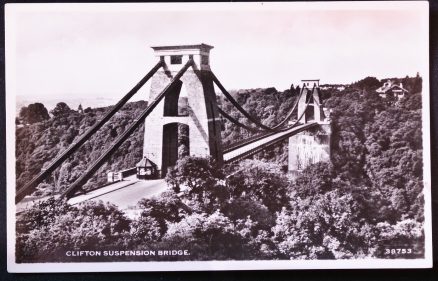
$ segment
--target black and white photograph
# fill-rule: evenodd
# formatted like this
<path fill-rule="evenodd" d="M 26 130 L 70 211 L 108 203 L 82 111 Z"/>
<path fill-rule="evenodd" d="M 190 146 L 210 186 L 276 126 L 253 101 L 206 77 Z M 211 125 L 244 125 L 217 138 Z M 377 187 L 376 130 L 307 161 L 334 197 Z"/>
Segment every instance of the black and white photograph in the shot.
<path fill-rule="evenodd" d="M 428 1 L 381 2 L 315 2 L 68 4 L 9 4 L 5 6 L 8 272 L 194 271 L 201 270 L 392 268 L 427 268 L 432 266 L 430 136 L 429 103 L 429 30 Z"/>

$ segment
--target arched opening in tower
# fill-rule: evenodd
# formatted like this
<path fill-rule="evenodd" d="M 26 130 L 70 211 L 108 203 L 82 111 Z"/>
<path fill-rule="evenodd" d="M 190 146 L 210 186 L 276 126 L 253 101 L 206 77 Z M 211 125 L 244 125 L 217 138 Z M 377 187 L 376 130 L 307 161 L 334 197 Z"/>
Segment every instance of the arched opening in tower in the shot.
<path fill-rule="evenodd" d="M 164 100 L 164 116 L 188 116 L 188 100 L 186 90 L 181 81 L 178 81 L 177 85 L 172 90 L 168 92 Z"/>
<path fill-rule="evenodd" d="M 190 155 L 189 130 L 189 126 L 185 124 L 175 122 L 164 125 L 163 130 L 163 140 L 162 163 L 161 171 L 163 178 L 167 173 L 169 168 L 175 166 L 177 160 L 189 155 Z"/>

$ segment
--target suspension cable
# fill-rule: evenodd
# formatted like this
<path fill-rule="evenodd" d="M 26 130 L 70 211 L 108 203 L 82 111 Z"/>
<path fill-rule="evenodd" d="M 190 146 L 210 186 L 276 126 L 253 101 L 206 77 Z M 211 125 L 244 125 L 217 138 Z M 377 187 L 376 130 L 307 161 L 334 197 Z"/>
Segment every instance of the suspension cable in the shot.
<path fill-rule="evenodd" d="M 299 102 L 301 98 L 305 88 L 306 90 L 307 88 L 307 87 L 303 85 L 303 87 L 300 92 L 299 96 L 298 96 L 296 101 L 293 107 L 282 121 L 281 121 L 275 126 L 271 128 L 275 130 L 281 126 L 290 119 L 290 118 L 298 105 Z M 312 93 L 315 88 L 315 86 L 313 86 Z"/>
<path fill-rule="evenodd" d="M 306 103 L 305 107 L 303 111 L 296 121 L 293 124 L 281 129 L 277 131 L 273 131 L 260 135 L 255 136 L 251 138 L 243 140 L 244 141 L 239 141 L 224 149 L 224 153 L 226 153 L 243 146 L 266 137 L 273 135 L 277 133 L 286 131 L 296 126 L 298 123 L 303 117 L 306 111 L 311 100 L 310 98 Z"/>
<path fill-rule="evenodd" d="M 234 124 L 249 131 L 253 132 L 257 132 L 261 131 L 257 128 L 251 127 L 244 124 L 240 122 L 236 119 L 231 116 L 225 112 L 219 107 L 218 108 L 218 112 L 224 117 Z"/>
<path fill-rule="evenodd" d="M 306 103 L 305 109 L 303 111 L 296 121 L 291 125 L 286 128 L 287 129 L 289 129 L 295 126 L 303 117 L 306 111 L 311 100 L 310 98 Z"/>
<path fill-rule="evenodd" d="M 80 177 L 66 190 L 62 193 L 61 198 L 66 197 L 70 197 L 73 193 L 75 191 L 88 181 L 92 174 L 94 174 L 116 149 L 118 149 L 129 136 L 143 123 L 145 119 L 153 110 L 166 95 L 167 93 L 175 87 L 176 83 L 182 76 L 190 66 L 192 66 L 194 62 L 193 59 L 189 59 L 189 60 L 181 70 L 175 75 L 171 81 L 156 97 L 147 107 L 134 122 L 129 127 L 123 134 L 118 137 L 108 149 L 95 161 L 92 164 L 84 173 L 81 177 Z"/>
<path fill-rule="evenodd" d="M 232 104 L 235 107 L 247 118 L 256 125 L 264 130 L 273 131 L 278 131 L 279 126 L 280 127 L 286 123 L 292 115 L 296 108 L 304 91 L 304 90 L 308 88 L 304 85 L 300 92 L 300 93 L 292 108 L 288 113 L 285 118 L 276 125 L 272 127 L 269 127 L 265 125 L 258 121 L 245 110 L 232 96 L 224 87 L 220 82 L 213 72 L 211 72 L 212 78 L 214 82 L 225 96 Z M 312 94 L 315 88 L 315 84 L 312 89 Z M 241 125 L 237 124 L 235 124 L 239 126 Z"/>
<path fill-rule="evenodd" d="M 273 130 L 269 127 L 261 123 L 253 117 L 246 111 L 240 106 L 240 105 L 231 95 L 223 86 L 214 74 L 215 73 L 211 72 L 212 78 L 215 84 L 219 87 L 222 92 L 231 103 L 247 118 L 256 125 L 264 130 L 267 130 L 271 131 Z"/>
<path fill-rule="evenodd" d="M 33 192 L 36 187 L 50 174 L 57 168 L 71 155 L 76 151 L 114 115 L 124 105 L 133 95 L 137 93 L 140 88 L 150 79 L 163 64 L 160 60 L 127 94 L 115 105 L 105 114 L 101 120 L 97 122 L 82 135 L 80 136 L 78 140 L 73 142 L 70 147 L 65 150 L 58 156 L 45 168 L 36 176 L 33 178 L 22 187 L 16 193 L 15 199 L 16 203 L 20 202 L 25 196 Z"/>

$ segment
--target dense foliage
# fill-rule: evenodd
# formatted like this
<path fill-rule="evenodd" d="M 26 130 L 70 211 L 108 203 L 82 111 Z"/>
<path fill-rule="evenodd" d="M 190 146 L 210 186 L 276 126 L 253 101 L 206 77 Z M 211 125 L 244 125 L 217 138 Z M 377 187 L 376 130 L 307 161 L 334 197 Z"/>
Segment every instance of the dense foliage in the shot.
<path fill-rule="evenodd" d="M 411 92 L 400 100 L 380 97 L 375 91 L 379 85 L 372 76 L 341 89 L 328 89 L 323 92 L 325 106 L 331 109 L 332 131 L 332 163 L 317 163 L 308 167 L 293 181 L 283 171 L 279 159 L 262 156 L 243 161 L 233 167 L 220 167 L 211 159 L 184 156 L 165 177 L 171 189 L 157 197 L 142 199 L 138 204 L 139 216 L 129 218 L 111 204 L 89 203 L 73 206 L 50 199 L 37 204 L 20 215 L 17 226 L 17 258 L 19 262 L 50 261 L 78 261 L 64 254 L 68 250 L 188 250 L 191 255 L 158 257 L 151 256 L 109 257 L 105 258 L 81 257 L 82 261 L 147 260 L 305 259 L 393 258 L 413 258 L 424 256 L 422 153 L 421 110 L 421 78 L 404 78 L 403 83 Z M 261 116 L 262 123 L 274 125 L 283 115 L 270 116 L 268 104 L 273 103 L 278 108 L 285 103 L 292 104 L 294 94 L 289 91 L 278 93 L 272 89 L 237 94 L 237 99 L 255 115 Z M 54 148 L 56 144 L 42 142 L 42 131 L 35 130 L 35 141 L 23 136 L 17 144 L 25 148 L 33 143 L 37 155 L 45 158 L 44 147 Z M 111 130 L 118 132 L 121 127 L 107 128 L 104 140 L 95 140 L 90 149 L 105 145 L 111 137 Z M 83 124 L 91 116 L 74 113 L 64 117 L 74 124 Z M 224 133 L 226 141 L 234 139 L 235 130 L 225 122 Z M 37 124 L 55 133 L 60 124 L 52 118 L 50 125 Z M 391 249 L 405 249 L 405 254 L 391 255 Z M 81 164 L 70 159 L 70 172 Z M 128 118 L 122 114 L 117 119 L 121 124 Z M 31 167 L 21 167 L 21 175 Z M 226 109 L 232 110 L 223 100 Z M 37 126 L 27 126 L 26 131 Z M 97 109 L 89 113 L 97 115 Z M 139 142 L 140 135 L 133 138 Z"/>
<path fill-rule="evenodd" d="M 55 157 L 63 151 L 81 135 L 102 117 L 108 108 L 85 109 L 83 113 L 72 110 L 64 103 L 60 103 L 51 111 L 54 117 L 45 121 L 16 128 L 16 166 L 17 188 L 21 187 L 52 161 Z M 53 177 L 45 182 L 40 184 L 35 195 L 53 195 L 65 188 L 81 175 L 86 169 L 88 164 L 97 159 L 111 144 L 133 121 L 146 106 L 146 102 L 141 101 L 127 104 L 100 129 L 75 153 L 70 157 L 53 173 Z M 94 177 L 83 188 L 90 189 L 106 182 L 106 172 L 120 170 L 133 167 L 142 158 L 142 144 L 144 131 L 143 126 L 128 139 L 98 171 Z"/>
<path fill-rule="evenodd" d="M 35 103 L 21 108 L 19 114 L 19 115 L 16 121 L 17 125 L 21 124 L 22 123 L 27 124 L 31 124 L 44 121 L 50 119 L 49 113 L 45 107 L 42 103 Z"/>

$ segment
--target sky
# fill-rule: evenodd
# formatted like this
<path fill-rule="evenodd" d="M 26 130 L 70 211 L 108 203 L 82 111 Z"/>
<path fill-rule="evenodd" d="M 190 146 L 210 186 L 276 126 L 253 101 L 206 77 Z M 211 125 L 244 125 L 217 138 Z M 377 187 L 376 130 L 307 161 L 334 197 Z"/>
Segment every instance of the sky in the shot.
<path fill-rule="evenodd" d="M 304 79 L 320 79 L 322 83 L 350 83 L 372 75 L 378 78 L 413 76 L 425 69 L 424 53 L 428 38 L 427 21 L 427 10 L 424 5 L 402 4 L 397 2 L 343 5 L 338 3 L 265 4 L 261 3 L 246 4 L 224 3 L 219 5 L 207 4 L 149 4 L 123 5 L 111 4 L 103 5 L 81 4 L 74 5 L 58 4 L 33 5 L 19 4 L 6 6 L 6 55 L 7 78 L 13 77 L 15 95 L 27 98 L 100 97 L 115 99 L 120 98 L 136 84 L 156 63 L 151 46 L 206 43 L 213 46 L 210 57 L 211 69 L 227 89 L 274 87 L 282 91 Z M 140 92 L 136 99 L 147 98 L 148 89 L 147 85 Z"/>

